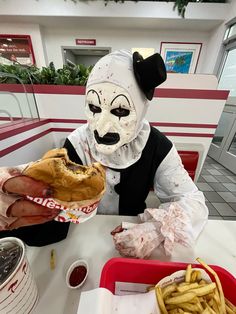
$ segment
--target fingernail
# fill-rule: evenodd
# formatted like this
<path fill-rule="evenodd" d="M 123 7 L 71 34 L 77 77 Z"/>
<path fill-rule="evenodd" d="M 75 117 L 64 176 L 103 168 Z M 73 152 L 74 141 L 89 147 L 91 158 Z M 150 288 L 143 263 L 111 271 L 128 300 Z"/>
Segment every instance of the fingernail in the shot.
<path fill-rule="evenodd" d="M 53 195 L 53 190 L 49 188 L 45 189 L 44 189 L 42 193 L 44 197 L 49 197 Z"/>

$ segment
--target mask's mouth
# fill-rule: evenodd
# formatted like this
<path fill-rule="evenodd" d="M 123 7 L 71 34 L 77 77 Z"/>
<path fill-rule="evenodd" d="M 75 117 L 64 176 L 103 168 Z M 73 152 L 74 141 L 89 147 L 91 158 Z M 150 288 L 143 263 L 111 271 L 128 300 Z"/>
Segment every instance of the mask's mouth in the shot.
<path fill-rule="evenodd" d="M 97 130 L 95 130 L 94 133 L 95 138 L 98 144 L 111 145 L 113 145 L 119 142 L 120 141 L 120 137 L 118 133 L 107 133 L 102 137 L 99 136 Z"/>

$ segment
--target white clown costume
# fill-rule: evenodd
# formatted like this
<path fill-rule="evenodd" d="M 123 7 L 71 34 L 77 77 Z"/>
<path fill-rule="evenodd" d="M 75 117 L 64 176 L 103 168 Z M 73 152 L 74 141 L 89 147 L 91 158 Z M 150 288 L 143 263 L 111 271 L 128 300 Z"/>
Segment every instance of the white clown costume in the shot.
<path fill-rule="evenodd" d="M 166 72 L 164 62 L 158 53 L 144 60 L 137 52 L 132 55 L 129 51 L 120 50 L 109 54 L 99 60 L 92 70 L 87 83 L 86 90 L 85 112 L 89 123 L 78 128 L 69 135 L 64 146 L 68 151 L 68 155 L 72 161 L 86 165 L 97 161 L 106 167 L 106 192 L 99 205 L 98 213 L 103 214 L 138 215 L 141 223 L 131 228 L 114 234 L 114 242 L 121 255 L 142 258 L 148 257 L 154 248 L 163 244 L 166 254 L 171 254 L 177 243 L 184 246 L 193 246 L 196 239 L 202 230 L 208 218 L 208 210 L 206 206 L 203 193 L 199 191 L 184 168 L 175 147 L 163 134 L 153 127 L 144 119 L 149 103 L 153 96 L 155 87 L 161 84 L 166 78 Z M 152 188 L 162 204 L 157 208 L 147 209 L 145 201 L 149 192 Z M 49 229 L 53 226 L 59 235 L 59 239 L 66 235 L 69 226 L 63 228 L 55 222 L 49 222 L 45 235 L 50 233 Z M 10 202 L 8 198 L 6 205 L 0 213 L 0 226 L 7 223 L 6 212 Z M 29 244 L 38 245 L 38 243 L 27 242 L 24 236 L 16 234 Z M 42 244 L 52 243 L 56 239 L 48 240 Z M 31 226 L 39 229 L 42 236 L 41 228 L 46 226 Z M 44 242 L 39 240 L 39 246 Z"/>
<path fill-rule="evenodd" d="M 107 190 L 98 208 L 98 213 L 103 214 L 139 215 L 142 223 L 128 230 L 115 234 L 114 239 L 116 247 L 123 256 L 147 257 L 155 247 L 163 243 L 166 253 L 170 255 L 176 242 L 191 247 L 207 221 L 208 210 L 205 204 L 203 193 L 199 191 L 184 168 L 174 145 L 162 134 L 157 130 L 150 126 L 144 117 L 148 107 L 148 97 L 152 98 L 153 92 L 143 91 L 134 73 L 132 54 L 124 50 L 114 52 L 100 59 L 93 69 L 87 83 L 85 110 L 88 120 L 88 124 L 82 126 L 70 134 L 65 144 L 70 156 L 74 161 L 89 164 L 97 160 L 106 167 Z M 162 203 L 157 209 L 146 209 L 145 200 L 151 187 Z M 163 67 L 162 60 L 158 60 L 158 67 Z M 161 57 L 156 53 L 157 58 Z"/>

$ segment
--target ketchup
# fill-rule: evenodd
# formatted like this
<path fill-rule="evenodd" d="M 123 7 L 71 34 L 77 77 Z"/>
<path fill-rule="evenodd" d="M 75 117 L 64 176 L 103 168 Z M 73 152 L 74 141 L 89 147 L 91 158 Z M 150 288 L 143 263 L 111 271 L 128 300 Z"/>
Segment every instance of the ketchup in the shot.
<path fill-rule="evenodd" d="M 69 278 L 69 282 L 72 287 L 78 286 L 84 279 L 87 273 L 87 270 L 85 266 L 80 265 L 80 266 L 75 267 L 71 273 Z"/>

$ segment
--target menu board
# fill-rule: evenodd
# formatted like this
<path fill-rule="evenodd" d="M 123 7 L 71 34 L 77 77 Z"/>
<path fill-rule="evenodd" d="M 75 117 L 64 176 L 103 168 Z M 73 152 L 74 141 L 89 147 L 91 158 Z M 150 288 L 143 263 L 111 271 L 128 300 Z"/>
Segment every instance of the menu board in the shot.
<path fill-rule="evenodd" d="M 35 59 L 32 45 L 30 36 L 28 35 L 5 35 L 0 34 L 0 63 L 3 64 L 19 64 L 31 66 L 31 65 L 35 65 Z"/>

